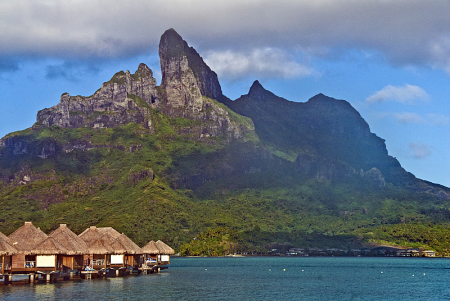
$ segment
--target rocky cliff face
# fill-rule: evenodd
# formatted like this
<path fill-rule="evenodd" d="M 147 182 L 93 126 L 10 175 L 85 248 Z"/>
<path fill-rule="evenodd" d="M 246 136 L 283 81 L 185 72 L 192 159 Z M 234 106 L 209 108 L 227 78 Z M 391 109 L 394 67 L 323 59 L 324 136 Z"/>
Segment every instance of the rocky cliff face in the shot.
<path fill-rule="evenodd" d="M 162 101 L 160 106 L 163 112 L 173 117 L 182 117 L 194 120 L 198 120 L 203 122 L 198 126 L 192 129 L 188 132 L 199 134 L 201 138 L 212 136 L 223 136 L 231 138 L 242 138 L 244 134 L 252 130 L 253 126 L 251 120 L 248 120 L 248 126 L 241 124 L 234 119 L 228 108 L 213 100 L 223 101 L 224 97 L 216 75 L 204 62 L 200 55 L 182 39 L 175 30 L 169 29 L 162 35 L 159 48 L 160 59 L 162 75 Z"/>
<path fill-rule="evenodd" d="M 159 103 L 160 98 L 156 88 L 156 81 L 153 77 L 152 71 L 144 64 L 140 64 L 138 69 L 133 75 L 128 72 L 118 72 L 96 92 L 91 96 L 87 97 L 79 96 L 71 96 L 67 93 L 62 94 L 59 104 L 51 108 L 39 111 L 37 115 L 37 123 L 44 126 L 48 126 L 55 125 L 66 128 L 88 127 L 97 128 L 113 127 L 119 125 L 123 125 L 130 122 L 134 122 L 144 124 L 149 128 L 151 127 L 151 121 L 148 113 L 143 106 L 143 103 L 139 103 L 137 96 L 141 99 L 149 106 L 156 107 Z"/>
<path fill-rule="evenodd" d="M 140 64 L 138 69 L 133 75 L 129 71 L 117 73 L 97 91 L 90 97 L 76 96 L 71 96 L 67 93 L 62 94 L 59 104 L 51 108 L 39 111 L 37 115 L 37 125 L 47 127 L 54 125 L 66 128 L 88 127 L 95 128 L 109 128 L 133 122 L 141 124 L 150 129 L 152 128 L 152 120 L 148 108 L 156 108 L 173 118 L 183 117 L 195 121 L 200 121 L 179 132 L 194 139 L 204 139 L 211 137 L 223 136 L 227 139 L 240 139 L 253 130 L 253 124 L 250 119 L 238 121 L 236 117 L 227 107 L 218 102 L 227 98 L 222 95 L 221 88 L 216 75 L 203 61 L 196 51 L 185 42 L 174 30 L 170 29 L 163 34 L 161 38 L 159 53 L 161 58 L 162 84 L 158 88 L 152 72 L 145 64 Z"/>

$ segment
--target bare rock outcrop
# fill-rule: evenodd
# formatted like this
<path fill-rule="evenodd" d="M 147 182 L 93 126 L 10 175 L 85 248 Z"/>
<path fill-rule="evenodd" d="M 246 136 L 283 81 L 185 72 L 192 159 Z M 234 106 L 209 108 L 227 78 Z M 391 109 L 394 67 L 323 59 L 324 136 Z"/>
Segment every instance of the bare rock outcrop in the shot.
<path fill-rule="evenodd" d="M 104 128 L 117 126 L 132 122 L 143 124 L 150 128 L 151 124 L 150 116 L 145 108 L 148 106 L 157 106 L 159 102 L 159 95 L 156 89 L 156 81 L 153 77 L 152 71 L 144 64 L 140 64 L 138 70 L 133 74 L 121 71 L 115 74 L 110 81 L 104 83 L 100 89 L 96 91 L 93 95 L 88 97 L 78 96 L 71 96 L 67 93 L 63 93 L 59 103 L 53 107 L 39 111 L 37 115 L 37 123 L 44 126 L 56 125 L 61 127 L 70 128 L 74 128 L 86 126 L 94 128 Z"/>
<path fill-rule="evenodd" d="M 231 112 L 227 107 L 220 103 L 226 98 L 222 93 L 221 88 L 216 75 L 204 62 L 198 53 L 184 41 L 178 33 L 174 29 L 169 29 L 162 35 L 160 43 L 159 51 L 162 75 L 162 81 L 161 86 L 163 92 L 161 106 L 162 111 L 172 117 L 183 117 L 189 119 L 203 121 L 196 126 L 190 129 L 190 133 L 201 138 L 205 137 L 222 136 L 230 138 L 242 138 L 246 132 L 253 131 L 253 123 L 249 118 L 247 121 L 247 126 L 233 119 Z"/>

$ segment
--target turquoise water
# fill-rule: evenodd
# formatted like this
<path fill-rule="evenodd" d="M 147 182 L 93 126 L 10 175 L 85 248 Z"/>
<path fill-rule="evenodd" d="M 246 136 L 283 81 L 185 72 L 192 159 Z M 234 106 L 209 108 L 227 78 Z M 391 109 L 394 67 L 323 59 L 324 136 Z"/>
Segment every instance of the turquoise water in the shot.
<path fill-rule="evenodd" d="M 172 258 L 170 267 L 160 274 L 133 276 L 121 278 L 61 282 L 56 284 L 18 285 L 0 287 L 0 299 L 13 300 L 146 300 L 152 299 L 159 300 L 401 300 L 450 300 L 450 259 L 389 258 L 347 258 L 337 257 L 333 258 L 259 257 L 245 257 L 243 258 Z"/>

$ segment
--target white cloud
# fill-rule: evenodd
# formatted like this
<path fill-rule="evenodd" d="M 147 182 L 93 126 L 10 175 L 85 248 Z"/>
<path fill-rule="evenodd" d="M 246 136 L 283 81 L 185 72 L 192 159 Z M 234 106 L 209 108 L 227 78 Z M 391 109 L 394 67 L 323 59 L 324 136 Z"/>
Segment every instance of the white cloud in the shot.
<path fill-rule="evenodd" d="M 273 77 L 290 78 L 300 76 L 309 76 L 315 73 L 313 69 L 298 63 L 287 55 L 286 53 L 278 49 L 268 48 L 262 49 L 254 49 L 249 52 L 234 52 L 230 50 L 219 52 L 209 52 L 205 57 L 205 61 L 214 71 L 218 73 L 219 77 L 227 77 L 236 78 L 248 75 L 250 74 L 259 78 L 264 77 Z"/>
<path fill-rule="evenodd" d="M 433 125 L 442 126 L 450 125 L 450 117 L 442 114 L 428 114 L 426 116 L 427 120 L 427 124 L 428 123 Z"/>
<path fill-rule="evenodd" d="M 412 157 L 418 159 L 422 159 L 427 157 L 431 155 L 431 147 L 428 145 L 424 143 L 418 143 L 420 144 L 413 143 L 411 143 L 410 142 L 409 147 L 412 152 Z"/>
<path fill-rule="evenodd" d="M 405 112 L 403 113 L 395 113 L 393 114 L 396 119 L 397 120 L 402 123 L 414 123 L 418 124 L 425 123 L 425 119 L 421 116 L 415 113 Z"/>
<path fill-rule="evenodd" d="M 407 124 L 411 123 L 415 124 L 419 124 L 439 126 L 445 126 L 450 125 L 450 117 L 446 116 L 442 114 L 427 114 L 423 116 L 413 112 L 403 112 L 401 113 L 395 113 L 389 114 L 391 113 L 384 114 L 383 118 L 384 117 L 392 116 L 401 123 Z"/>
<path fill-rule="evenodd" d="M 263 0 L 239 0 L 219 1 L 197 0 L 153 0 L 109 1 L 106 6 L 104 1 L 81 0 L 73 1 L 47 0 L 43 1 L 29 0 L 12 1 L 0 1 L 0 56 L 5 57 L 20 55 L 24 57 L 49 56 L 60 59 L 94 57 L 107 58 L 111 57 L 140 55 L 156 48 L 161 34 L 167 29 L 173 27 L 191 44 L 198 45 L 204 50 L 216 50 L 231 49 L 235 51 L 269 47 L 283 49 L 311 49 L 314 56 L 333 55 L 340 49 L 355 49 L 369 53 L 379 53 L 392 63 L 403 65 L 428 65 L 450 72 L 450 20 L 448 16 L 450 1 L 396 0 L 369 0 L 365 1 L 353 0 L 332 1 L 288 0 L 271 1 Z"/>
<path fill-rule="evenodd" d="M 395 101 L 401 103 L 412 103 L 418 100 L 425 101 L 429 99 L 429 95 L 422 89 L 420 87 L 407 84 L 403 86 L 393 86 L 389 85 L 365 99 L 368 103 L 372 103 L 388 101 Z"/>

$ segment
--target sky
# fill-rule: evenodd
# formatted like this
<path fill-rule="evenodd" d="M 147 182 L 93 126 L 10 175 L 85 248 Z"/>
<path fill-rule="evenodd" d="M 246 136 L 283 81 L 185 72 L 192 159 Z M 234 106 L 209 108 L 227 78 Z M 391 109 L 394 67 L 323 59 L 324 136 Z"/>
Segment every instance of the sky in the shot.
<path fill-rule="evenodd" d="M 173 28 L 195 49 L 218 75 L 224 94 L 233 100 L 247 93 L 253 81 L 258 80 L 268 90 L 291 101 L 304 102 L 318 93 L 350 102 L 368 123 L 372 132 L 385 139 L 389 154 L 397 158 L 405 169 L 419 178 L 450 187 L 450 17 L 450 1 L 396 0 L 280 0 L 276 1 L 262 0 L 136 0 L 132 1 L 104 0 L 0 0 L 0 137 L 32 126 L 39 110 L 56 105 L 62 93 L 90 96 L 115 73 L 121 70 L 130 70 L 133 74 L 142 61 L 152 69 L 159 85 L 161 77 L 158 53 L 159 38 L 166 29 Z"/>

